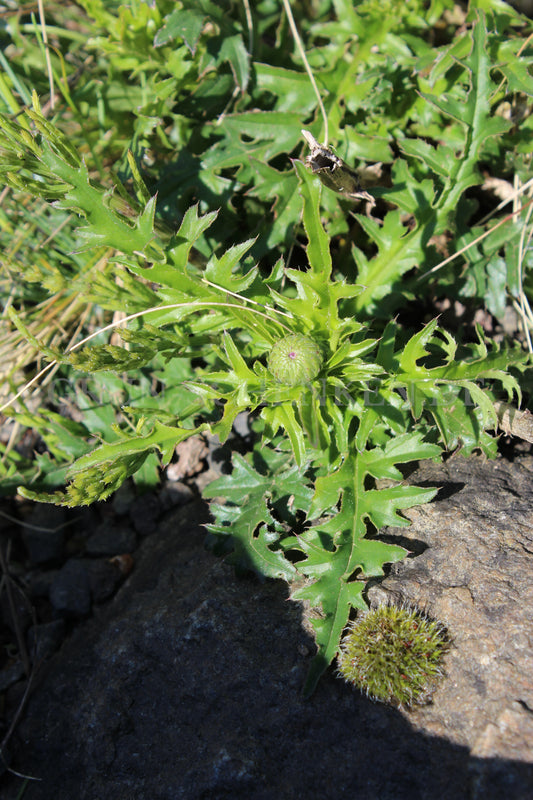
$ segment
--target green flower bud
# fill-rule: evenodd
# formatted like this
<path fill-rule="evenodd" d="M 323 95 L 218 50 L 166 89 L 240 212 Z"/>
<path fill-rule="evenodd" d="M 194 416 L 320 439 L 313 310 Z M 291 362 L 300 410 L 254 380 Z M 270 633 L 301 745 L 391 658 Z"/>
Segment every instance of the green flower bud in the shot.
<path fill-rule="evenodd" d="M 417 610 L 393 605 L 382 605 L 358 618 L 349 628 L 342 641 L 338 661 L 339 674 L 374 700 L 408 707 L 416 703 L 427 702 L 438 679 L 443 675 L 442 662 L 443 656 L 449 646 L 449 641 L 442 625 L 429 619 Z"/>
<path fill-rule="evenodd" d="M 291 386 L 303 385 L 313 380 L 319 373 L 322 363 L 322 356 L 319 346 L 310 338 L 301 334 L 291 334 L 276 342 L 271 351 L 268 358 L 268 369 L 278 382 Z"/>

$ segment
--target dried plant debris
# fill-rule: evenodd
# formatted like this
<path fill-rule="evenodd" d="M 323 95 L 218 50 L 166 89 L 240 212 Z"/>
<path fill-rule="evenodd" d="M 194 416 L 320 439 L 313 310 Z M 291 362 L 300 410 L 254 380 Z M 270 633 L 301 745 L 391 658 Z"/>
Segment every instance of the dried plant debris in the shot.
<path fill-rule="evenodd" d="M 310 154 L 306 159 L 306 164 L 326 187 L 353 200 L 365 200 L 370 203 L 372 208 L 375 204 L 375 199 L 367 192 L 362 189 L 357 173 L 327 147 L 319 144 L 309 131 L 302 130 L 302 134 L 306 140 L 311 150 Z"/>

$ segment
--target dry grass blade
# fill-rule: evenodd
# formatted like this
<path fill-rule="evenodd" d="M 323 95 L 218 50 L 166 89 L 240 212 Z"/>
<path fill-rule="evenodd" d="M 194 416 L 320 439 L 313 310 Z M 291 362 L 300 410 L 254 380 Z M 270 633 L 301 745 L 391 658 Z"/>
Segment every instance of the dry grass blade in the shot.
<path fill-rule="evenodd" d="M 520 294 L 518 302 L 514 302 L 515 308 L 520 316 L 527 342 L 529 352 L 533 354 L 533 346 L 531 336 L 531 332 L 533 329 L 533 313 L 528 299 L 523 287 L 524 279 L 524 267 L 525 255 L 527 251 L 531 246 L 531 242 L 533 235 L 533 226 L 531 219 L 533 208 L 532 204 L 533 199 L 530 199 L 527 205 L 518 210 L 521 211 L 526 208 L 526 214 L 525 223 L 520 234 L 518 258 Z M 529 196 L 533 195 L 533 180 L 528 183 L 529 189 Z"/>
<path fill-rule="evenodd" d="M 439 263 L 422 275 L 419 276 L 417 280 L 420 281 L 435 273 L 467 251 L 474 247 L 494 232 L 498 228 L 504 224 L 520 215 L 525 208 L 531 207 L 533 199 L 530 199 L 526 204 L 513 211 L 494 226 L 486 231 L 474 240 Z M 533 179 L 516 192 L 513 198 L 514 199 L 521 194 L 528 188 L 530 192 L 533 188 Z M 511 199 L 511 198 L 502 203 L 498 208 L 505 206 Z M 530 213 L 528 211 L 528 221 Z"/>
<path fill-rule="evenodd" d="M 324 105 L 314 76 L 308 61 L 292 12 L 289 0 L 282 0 L 287 16 L 291 30 L 293 36 L 311 83 L 314 90 L 324 123 L 324 137 L 323 135 L 324 146 L 327 147 L 329 139 L 329 131 L 328 120 Z"/>

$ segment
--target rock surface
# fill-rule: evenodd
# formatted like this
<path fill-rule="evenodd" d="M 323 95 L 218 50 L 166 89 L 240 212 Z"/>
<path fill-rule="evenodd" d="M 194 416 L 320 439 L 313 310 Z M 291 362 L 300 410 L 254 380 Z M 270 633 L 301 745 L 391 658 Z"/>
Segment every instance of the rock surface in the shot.
<path fill-rule="evenodd" d="M 514 463 L 453 458 L 443 465 L 426 464 L 409 482 L 442 486 L 441 492 L 432 504 L 406 511 L 412 525 L 403 532 L 405 545 L 419 552 L 420 542 L 428 548 L 424 552 L 395 566 L 384 583 L 369 593 L 374 602 L 383 599 L 383 593 L 421 607 L 446 625 L 453 639 L 453 646 L 447 658 L 447 677 L 431 707 L 419 710 L 412 718 L 417 728 L 468 746 L 473 753 L 485 758 L 494 756 L 533 763 L 533 585 L 531 579 L 533 560 L 533 458 L 526 457 Z"/>
<path fill-rule="evenodd" d="M 91 601 L 90 580 L 87 566 L 81 559 L 69 559 L 58 572 L 51 585 L 49 595 L 50 601 L 56 612 L 67 617 L 80 617 L 88 614 L 91 609 Z"/>
<path fill-rule="evenodd" d="M 31 513 L 26 520 L 22 528 L 24 542 L 28 552 L 32 564 L 40 564 L 61 559 L 63 555 L 66 531 L 65 526 L 67 516 L 63 508 L 41 504 L 34 506 Z"/>
<path fill-rule="evenodd" d="M 533 597 L 525 576 L 533 551 L 533 459 L 528 456 L 517 462 L 452 459 L 443 467 L 427 464 L 409 480 L 444 487 L 434 503 L 409 512 L 414 526 L 385 532 L 420 554 L 397 565 L 389 577 L 369 592 L 374 599 L 391 592 L 426 608 L 446 624 L 455 643 L 447 659 L 448 676 L 435 693 L 432 704 L 410 713 L 374 704 L 328 673 L 310 700 L 302 700 L 301 688 L 314 646 L 303 624 L 301 606 L 287 601 L 288 589 L 283 583 L 240 578 L 203 549 L 206 508 L 197 502 L 172 511 L 140 546 L 134 572 L 107 606 L 78 628 L 41 674 L 12 744 L 13 768 L 40 779 L 28 783 L 23 800 L 185 800 L 239 798 L 250 800 L 351 797 L 368 800 L 529 800 L 533 795 L 533 674 L 530 645 Z M 14 800 L 23 783 L 11 775 L 4 797 Z"/>
<path fill-rule="evenodd" d="M 134 530 L 128 525 L 110 525 L 106 522 L 101 524 L 87 540 L 86 545 L 86 553 L 90 555 L 114 555 L 124 553 L 131 553 L 136 547 L 136 535 Z"/>

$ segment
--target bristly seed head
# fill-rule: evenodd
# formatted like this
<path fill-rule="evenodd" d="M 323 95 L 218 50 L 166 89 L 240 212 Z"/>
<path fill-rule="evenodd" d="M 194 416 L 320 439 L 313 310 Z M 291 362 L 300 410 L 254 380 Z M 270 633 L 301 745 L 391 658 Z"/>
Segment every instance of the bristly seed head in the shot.
<path fill-rule="evenodd" d="M 341 649 L 338 655 L 338 670 L 340 675 L 373 699 L 390 704 L 409 707 L 416 703 L 428 702 L 436 683 L 443 675 L 442 659 L 450 644 L 445 629 L 440 623 L 429 619 L 421 612 L 411 608 L 392 605 L 382 605 L 355 620 L 348 629 L 341 643 Z"/>

